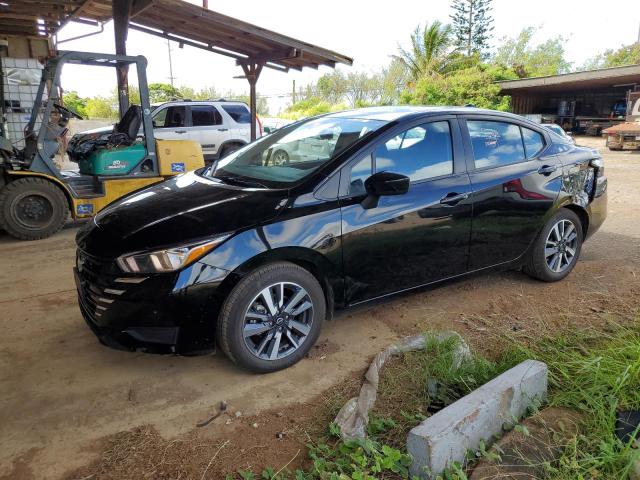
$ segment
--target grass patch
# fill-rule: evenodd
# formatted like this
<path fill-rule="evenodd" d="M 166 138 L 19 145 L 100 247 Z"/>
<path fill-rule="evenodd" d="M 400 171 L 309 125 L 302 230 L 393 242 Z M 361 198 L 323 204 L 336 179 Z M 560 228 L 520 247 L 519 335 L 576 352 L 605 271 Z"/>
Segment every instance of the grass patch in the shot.
<path fill-rule="evenodd" d="M 549 337 L 528 348 L 516 347 L 515 357 L 539 359 L 549 364 L 550 405 L 571 408 L 584 413 L 586 418 L 582 433 L 574 438 L 557 465 L 549 468 L 549 478 L 554 480 L 595 479 L 627 479 L 634 458 L 638 458 L 639 452 L 633 449 L 631 443 L 624 444 L 615 435 L 616 412 L 626 409 L 640 409 L 640 325 L 629 327 L 615 327 L 610 332 L 594 331 L 578 331 L 556 337 Z"/>
<path fill-rule="evenodd" d="M 549 405 L 570 408 L 583 413 L 586 419 L 581 432 L 570 441 L 559 461 L 546 468 L 548 480 L 567 480 L 626 479 L 634 460 L 640 453 L 632 448 L 631 442 L 623 443 L 615 436 L 616 413 L 621 409 L 640 409 L 640 324 L 630 327 L 607 328 L 607 332 L 597 331 L 575 331 L 562 335 L 544 338 L 525 346 L 515 343 L 494 361 L 477 356 L 459 359 L 459 338 L 453 337 L 441 342 L 429 337 L 424 350 L 407 353 L 389 361 L 382 371 L 378 399 L 370 417 L 369 438 L 362 442 L 343 442 L 335 425 L 330 425 L 328 431 L 310 438 L 309 451 L 312 466 L 305 470 L 273 472 L 270 468 L 258 475 L 242 471 L 242 478 L 260 478 L 278 480 L 342 480 L 407 479 L 410 460 L 405 450 L 406 433 L 436 409 L 448 405 L 526 358 L 532 358 L 543 361 L 549 366 Z M 448 480 L 466 480 L 468 474 L 459 466 L 455 466 L 440 478 Z M 346 400 L 345 393 L 353 391 L 353 384 L 343 392 L 336 392 L 328 401 L 331 412 L 337 408 L 337 400 Z"/>

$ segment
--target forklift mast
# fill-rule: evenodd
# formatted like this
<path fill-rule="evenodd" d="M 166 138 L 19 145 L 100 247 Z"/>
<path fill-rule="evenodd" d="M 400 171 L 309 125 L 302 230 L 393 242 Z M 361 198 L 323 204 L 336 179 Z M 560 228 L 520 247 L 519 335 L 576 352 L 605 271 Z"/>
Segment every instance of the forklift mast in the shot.
<path fill-rule="evenodd" d="M 60 79 L 63 67 L 68 64 L 96 66 L 115 69 L 120 65 L 135 66 L 138 78 L 141 106 L 143 117 L 142 121 L 146 143 L 147 157 L 151 162 L 153 173 L 158 174 L 158 165 L 153 138 L 153 129 L 146 74 L 147 59 L 142 56 L 131 56 L 72 51 L 68 52 L 61 51 L 58 56 L 48 59 L 42 74 L 33 110 L 25 131 L 25 148 L 21 155 L 23 162 L 23 167 L 31 171 L 50 175 L 62 180 L 61 173 L 53 162 L 53 155 L 58 146 L 56 139 L 59 133 L 54 130 L 48 122 L 52 114 L 62 103 L 59 97 L 60 87 Z M 38 123 L 38 115 L 42 115 L 42 122 Z"/>

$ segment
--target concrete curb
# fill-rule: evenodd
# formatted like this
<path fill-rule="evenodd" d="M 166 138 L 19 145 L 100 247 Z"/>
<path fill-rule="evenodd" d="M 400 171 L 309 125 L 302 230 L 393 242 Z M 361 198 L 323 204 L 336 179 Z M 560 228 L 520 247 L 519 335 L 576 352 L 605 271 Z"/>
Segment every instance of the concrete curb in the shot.
<path fill-rule="evenodd" d="M 546 364 L 533 360 L 526 360 L 435 414 L 410 431 L 407 438 L 407 449 L 413 459 L 409 474 L 425 479 L 440 473 L 454 462 L 464 463 L 467 450 L 477 451 L 481 441 L 489 441 L 501 432 L 505 423 L 514 423 L 524 415 L 528 409 L 545 398 L 548 384 L 548 369 Z"/>

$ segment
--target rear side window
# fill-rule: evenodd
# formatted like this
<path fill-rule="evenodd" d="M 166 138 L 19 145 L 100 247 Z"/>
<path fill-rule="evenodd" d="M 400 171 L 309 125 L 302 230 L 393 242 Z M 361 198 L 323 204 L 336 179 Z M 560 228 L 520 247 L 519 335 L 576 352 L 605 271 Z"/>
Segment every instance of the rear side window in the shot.
<path fill-rule="evenodd" d="M 453 173 L 453 156 L 451 132 L 448 120 L 425 124 L 406 130 L 379 146 L 376 150 L 375 168 L 377 172 L 386 171 L 406 175 L 413 182 L 446 175 Z"/>
<path fill-rule="evenodd" d="M 222 105 L 222 107 L 231 117 L 235 122 L 245 124 L 250 124 L 250 111 L 246 105 Z"/>
<path fill-rule="evenodd" d="M 511 164 L 525 160 L 525 153 L 519 125 L 504 122 L 477 120 L 468 120 L 467 124 L 472 144 L 474 157 L 475 167 L 480 168 L 492 167 Z"/>
<path fill-rule="evenodd" d="M 191 106 L 192 126 L 205 126 L 220 125 L 222 122 L 221 114 L 216 108 L 212 106 L 202 105 L 195 105 Z"/>
<path fill-rule="evenodd" d="M 523 141 L 525 148 L 526 157 L 530 158 L 534 157 L 544 148 L 545 144 L 543 136 L 539 133 L 533 130 L 521 126 Z"/>

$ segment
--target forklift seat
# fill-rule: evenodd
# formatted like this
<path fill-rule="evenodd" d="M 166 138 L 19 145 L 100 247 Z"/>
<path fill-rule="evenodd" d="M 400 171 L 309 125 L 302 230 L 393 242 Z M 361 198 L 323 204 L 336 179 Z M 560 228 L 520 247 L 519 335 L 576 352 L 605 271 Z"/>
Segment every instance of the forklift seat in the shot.
<path fill-rule="evenodd" d="M 134 142 L 138 134 L 138 132 L 142 124 L 142 108 L 138 105 L 131 105 L 125 113 L 120 121 L 115 125 L 114 134 L 123 134 L 130 138 L 130 144 Z"/>

